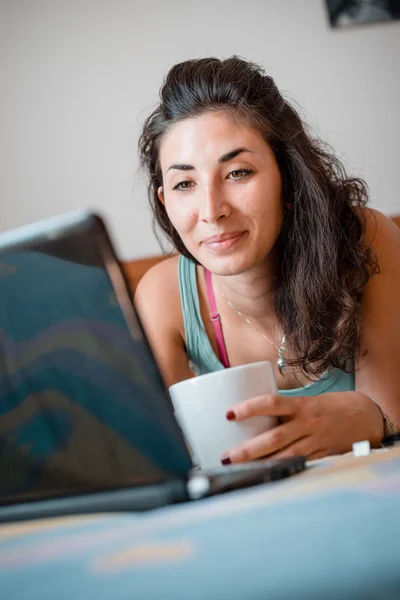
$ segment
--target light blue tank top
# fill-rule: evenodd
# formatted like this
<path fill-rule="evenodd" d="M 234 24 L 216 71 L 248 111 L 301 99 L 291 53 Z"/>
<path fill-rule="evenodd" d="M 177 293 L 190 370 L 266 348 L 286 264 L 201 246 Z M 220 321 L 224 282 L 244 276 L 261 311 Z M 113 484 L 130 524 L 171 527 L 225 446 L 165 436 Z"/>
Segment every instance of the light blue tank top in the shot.
<path fill-rule="evenodd" d="M 196 275 L 196 264 L 181 255 L 178 262 L 178 276 L 186 342 L 186 349 L 190 363 L 195 375 L 200 375 L 224 369 L 224 367 L 214 352 L 206 332 L 201 316 Z M 354 373 L 347 373 L 339 369 L 333 368 L 323 374 L 318 380 L 303 387 L 287 390 L 278 390 L 281 395 L 290 396 L 305 395 L 310 396 L 328 392 L 355 391 L 355 380 Z"/>

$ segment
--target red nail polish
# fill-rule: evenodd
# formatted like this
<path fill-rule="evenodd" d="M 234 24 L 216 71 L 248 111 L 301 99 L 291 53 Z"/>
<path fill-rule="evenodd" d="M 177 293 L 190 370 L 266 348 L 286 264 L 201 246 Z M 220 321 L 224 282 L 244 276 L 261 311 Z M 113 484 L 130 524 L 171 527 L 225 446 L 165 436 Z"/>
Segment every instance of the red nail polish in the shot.
<path fill-rule="evenodd" d="M 221 459 L 222 466 L 223 465 L 227 465 L 231 464 L 231 460 L 230 457 L 225 457 Z"/>
<path fill-rule="evenodd" d="M 235 418 L 235 414 L 232 410 L 228 410 L 230 411 L 227 411 L 226 416 L 227 420 L 235 420 L 236 416 Z"/>

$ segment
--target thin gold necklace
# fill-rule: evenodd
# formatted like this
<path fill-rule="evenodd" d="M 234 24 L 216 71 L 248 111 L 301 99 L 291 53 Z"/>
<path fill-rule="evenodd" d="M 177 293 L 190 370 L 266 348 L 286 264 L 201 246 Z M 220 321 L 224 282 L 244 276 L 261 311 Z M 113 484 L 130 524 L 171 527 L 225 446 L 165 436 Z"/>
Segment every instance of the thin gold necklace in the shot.
<path fill-rule="evenodd" d="M 284 355 L 286 350 L 286 337 L 283 333 L 279 346 L 270 340 L 252 321 L 231 303 L 226 297 L 222 290 L 220 290 L 220 294 L 224 299 L 227 304 L 242 318 L 260 334 L 277 350 L 278 354 L 278 358 L 276 362 L 278 368 L 281 374 L 283 370 L 287 367 L 287 360 Z"/>

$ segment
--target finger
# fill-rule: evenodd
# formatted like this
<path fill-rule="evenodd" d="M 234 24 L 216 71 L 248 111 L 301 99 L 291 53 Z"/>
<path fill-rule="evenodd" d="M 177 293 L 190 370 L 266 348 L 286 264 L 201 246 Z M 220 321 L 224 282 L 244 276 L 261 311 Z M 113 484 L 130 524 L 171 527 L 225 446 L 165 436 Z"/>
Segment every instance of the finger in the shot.
<path fill-rule="evenodd" d="M 314 460 L 318 459 L 323 458 L 329 455 L 329 453 L 327 449 L 320 449 L 322 450 L 318 450 L 312 453 L 308 456 L 308 460 Z"/>
<path fill-rule="evenodd" d="M 312 436 L 306 436 L 271 456 L 271 458 L 282 459 L 292 458 L 298 456 L 305 456 L 309 460 L 322 457 L 327 455 L 327 451 L 323 449 L 315 447 L 315 441 Z"/>
<path fill-rule="evenodd" d="M 299 430 L 299 424 L 292 420 L 291 422 L 277 426 L 255 437 L 244 444 L 235 448 L 230 449 L 222 455 L 221 460 L 224 464 L 245 462 L 276 453 L 281 451 L 281 449 L 293 445 L 302 436 L 304 436 L 304 432 Z"/>
<path fill-rule="evenodd" d="M 234 405 L 227 411 L 226 416 L 228 420 L 242 420 L 254 416 L 289 416 L 295 414 L 297 410 L 299 397 L 288 397 L 277 395 L 267 394 L 254 397 Z"/>

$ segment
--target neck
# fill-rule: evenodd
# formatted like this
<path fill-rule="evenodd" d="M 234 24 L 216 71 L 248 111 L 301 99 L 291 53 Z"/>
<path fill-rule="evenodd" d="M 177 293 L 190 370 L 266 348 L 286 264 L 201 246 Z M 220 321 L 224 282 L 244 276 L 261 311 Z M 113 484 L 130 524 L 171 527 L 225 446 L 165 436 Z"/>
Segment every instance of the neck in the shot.
<path fill-rule="evenodd" d="M 272 320 L 270 318 L 275 318 L 275 314 L 272 301 L 272 294 L 274 283 L 276 277 L 275 272 L 270 266 L 264 262 L 249 271 L 237 275 L 227 276 L 213 275 L 216 296 L 223 294 L 225 301 L 229 301 L 235 308 L 249 318 L 260 322 Z"/>

